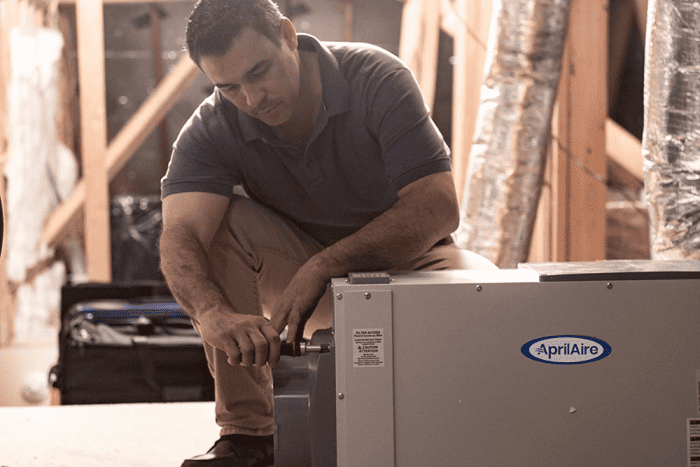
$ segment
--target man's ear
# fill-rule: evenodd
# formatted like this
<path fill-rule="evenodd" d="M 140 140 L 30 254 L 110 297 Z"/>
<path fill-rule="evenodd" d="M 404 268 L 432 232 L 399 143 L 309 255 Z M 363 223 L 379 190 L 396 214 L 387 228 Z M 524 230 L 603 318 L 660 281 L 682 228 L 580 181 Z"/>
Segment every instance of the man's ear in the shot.
<path fill-rule="evenodd" d="M 298 44 L 296 31 L 291 21 L 288 18 L 284 17 L 281 20 L 281 27 L 282 39 L 287 45 L 292 52 L 297 49 Z"/>

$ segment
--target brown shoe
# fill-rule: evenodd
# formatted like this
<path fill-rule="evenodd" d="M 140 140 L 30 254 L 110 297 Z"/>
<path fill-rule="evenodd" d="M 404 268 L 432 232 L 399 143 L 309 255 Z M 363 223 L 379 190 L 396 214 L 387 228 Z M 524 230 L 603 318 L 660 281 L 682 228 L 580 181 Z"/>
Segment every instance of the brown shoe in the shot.
<path fill-rule="evenodd" d="M 206 454 L 196 456 L 185 460 L 181 467 L 268 467 L 274 465 L 273 456 L 274 451 L 273 436 L 252 436 L 235 434 L 222 436 Z"/>

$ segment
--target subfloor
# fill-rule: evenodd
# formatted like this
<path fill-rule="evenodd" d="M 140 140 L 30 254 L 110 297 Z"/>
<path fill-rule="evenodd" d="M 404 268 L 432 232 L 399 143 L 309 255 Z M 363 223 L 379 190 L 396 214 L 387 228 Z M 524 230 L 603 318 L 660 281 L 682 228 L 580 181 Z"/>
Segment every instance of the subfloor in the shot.
<path fill-rule="evenodd" d="M 28 407 L 0 407 L 0 467 L 179 467 L 185 458 L 206 452 L 219 436 L 219 428 L 214 421 L 214 402 L 194 402 L 189 403 L 126 404 Z"/>

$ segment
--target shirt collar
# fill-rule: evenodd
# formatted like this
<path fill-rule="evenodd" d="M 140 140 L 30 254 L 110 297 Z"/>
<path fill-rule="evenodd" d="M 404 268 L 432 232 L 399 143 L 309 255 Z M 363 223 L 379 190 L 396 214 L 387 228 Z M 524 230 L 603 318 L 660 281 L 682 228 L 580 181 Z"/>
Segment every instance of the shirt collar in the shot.
<path fill-rule="evenodd" d="M 340 67 L 336 58 L 328 48 L 312 35 L 297 34 L 300 49 L 314 50 L 318 53 L 322 87 L 323 101 L 321 105 L 325 106 L 326 118 L 348 111 L 350 107 L 350 87 L 345 77 L 340 70 Z M 256 139 L 262 139 L 264 134 L 263 123 L 236 108 L 238 115 L 239 127 L 243 137 L 246 142 Z M 226 101 L 217 89 L 218 99 L 226 106 L 236 107 Z"/>

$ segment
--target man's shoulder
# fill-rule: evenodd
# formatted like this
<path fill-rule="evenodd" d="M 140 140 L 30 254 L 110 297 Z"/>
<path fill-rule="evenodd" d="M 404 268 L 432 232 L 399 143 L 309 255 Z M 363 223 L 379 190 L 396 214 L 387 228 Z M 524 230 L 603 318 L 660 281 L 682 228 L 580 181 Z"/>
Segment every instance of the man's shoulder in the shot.
<path fill-rule="evenodd" d="M 341 69 L 352 71 L 372 71 L 377 69 L 390 68 L 406 68 L 406 66 L 398 57 L 387 50 L 378 46 L 372 44 L 359 42 L 323 42 L 337 60 Z"/>
<path fill-rule="evenodd" d="M 197 133 L 203 131 L 211 134 L 220 131 L 228 130 L 231 124 L 237 124 L 233 120 L 237 120 L 237 113 L 228 111 L 226 109 L 223 101 L 216 91 L 214 91 L 198 105 L 183 128 L 183 132 Z"/>
<path fill-rule="evenodd" d="M 222 117 L 224 114 L 224 104 L 218 92 L 215 90 L 198 105 L 193 114 L 199 118 L 205 120 L 209 120 L 213 118 L 217 119 Z"/>

